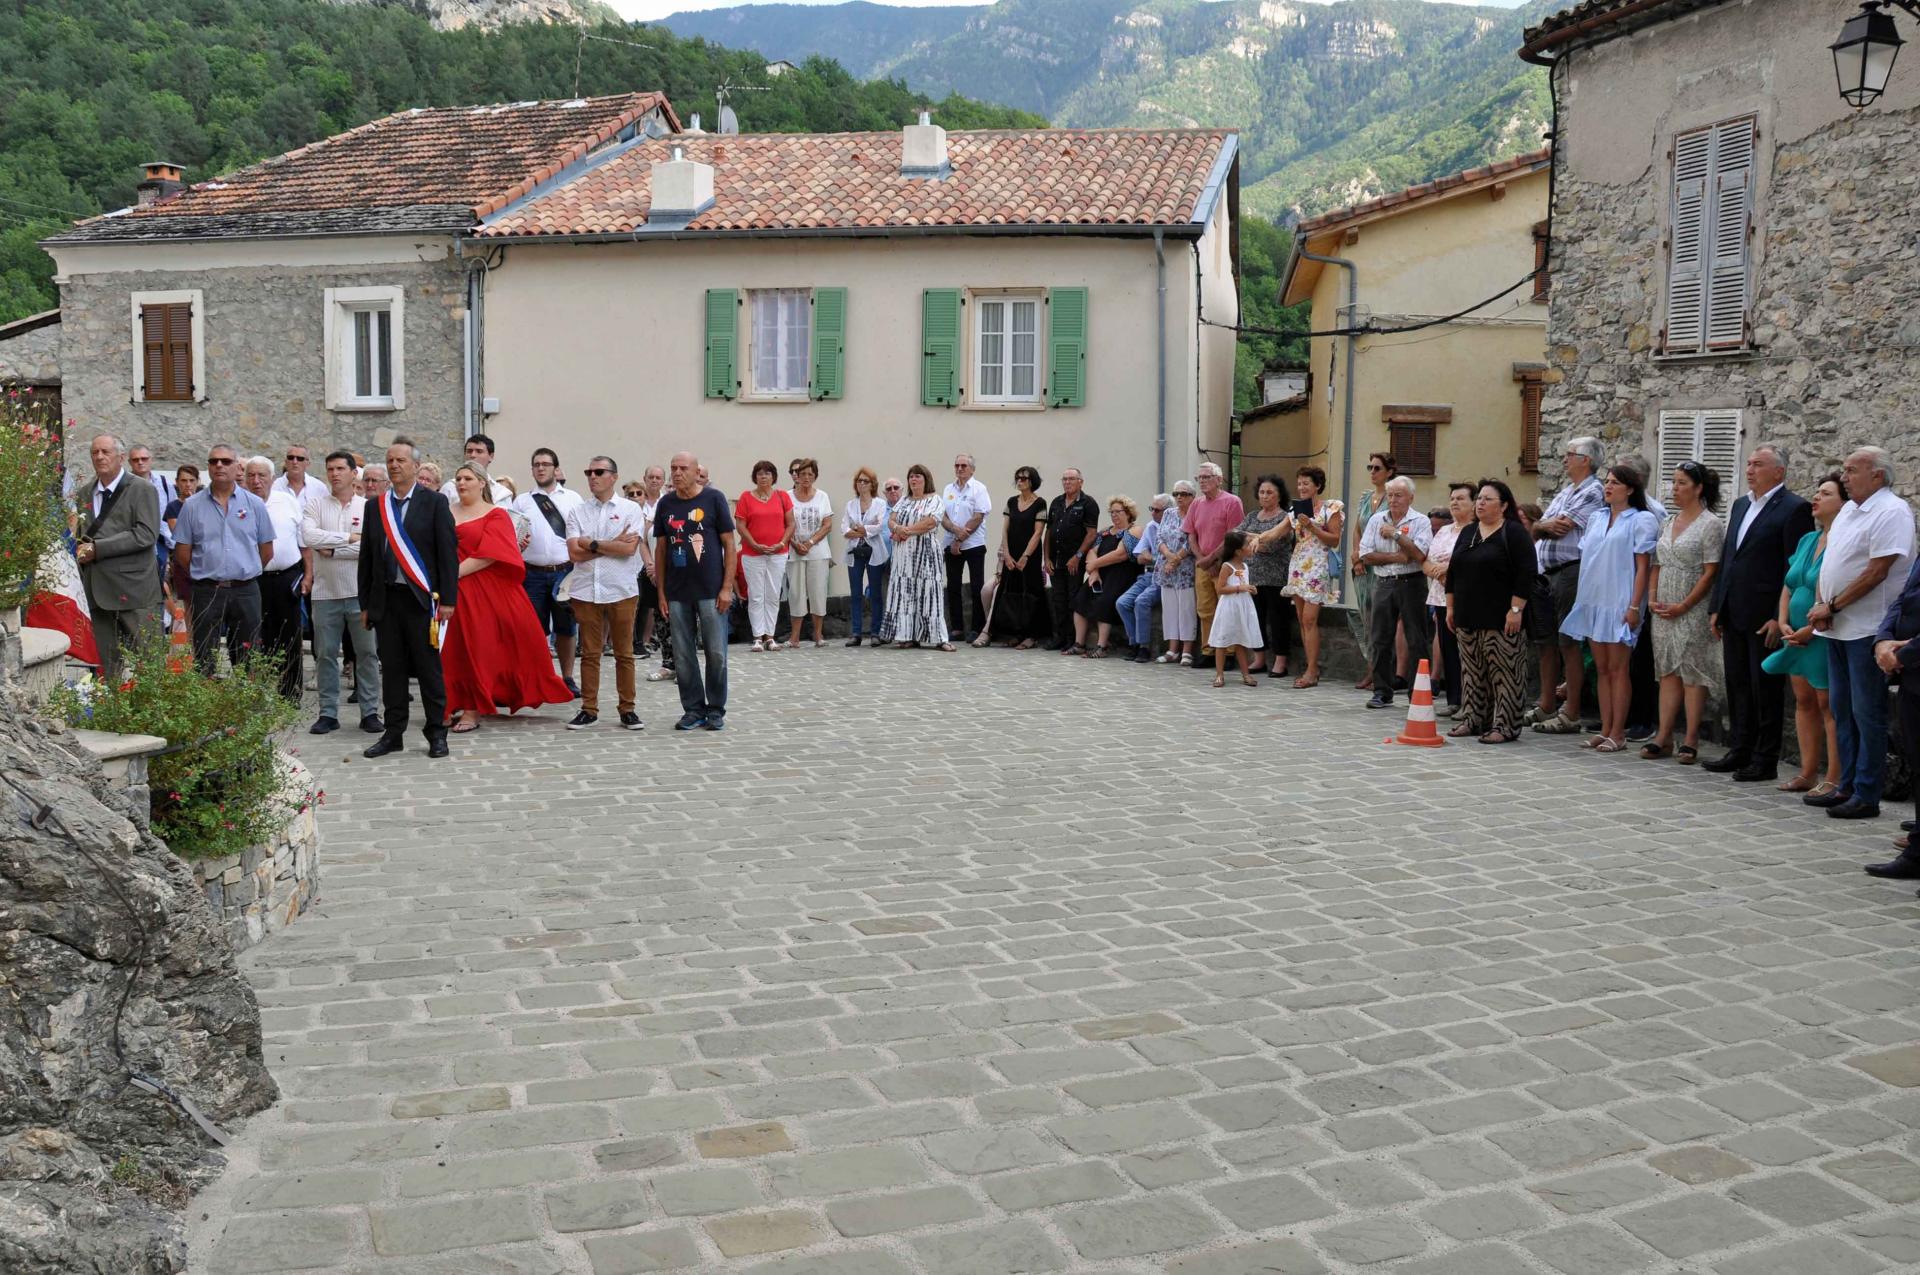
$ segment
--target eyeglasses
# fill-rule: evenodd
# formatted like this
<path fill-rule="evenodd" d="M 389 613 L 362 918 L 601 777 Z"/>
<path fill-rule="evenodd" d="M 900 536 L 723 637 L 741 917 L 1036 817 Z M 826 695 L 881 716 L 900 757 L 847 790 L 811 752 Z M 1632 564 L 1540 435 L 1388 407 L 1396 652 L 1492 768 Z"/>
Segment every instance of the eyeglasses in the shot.
<path fill-rule="evenodd" d="M 886 491 L 893 492 L 899 492 L 901 489 L 899 484 L 888 484 L 885 488 Z"/>
<path fill-rule="evenodd" d="M 285 460 L 289 462 L 299 462 L 304 463 L 308 461 L 309 457 L 303 454 L 294 454 L 290 453 L 285 456 Z"/>
<path fill-rule="evenodd" d="M 1369 464 L 1367 468 L 1369 472 L 1384 472 L 1384 466 L 1377 464 Z"/>
<path fill-rule="evenodd" d="M 223 466 L 237 464 L 237 460 L 233 458 L 223 458 L 209 457 L 207 463 L 210 466 Z"/>
<path fill-rule="evenodd" d="M 616 472 L 610 469 L 602 467 L 588 468 L 582 471 L 585 476 L 592 477 L 604 476 Z"/>

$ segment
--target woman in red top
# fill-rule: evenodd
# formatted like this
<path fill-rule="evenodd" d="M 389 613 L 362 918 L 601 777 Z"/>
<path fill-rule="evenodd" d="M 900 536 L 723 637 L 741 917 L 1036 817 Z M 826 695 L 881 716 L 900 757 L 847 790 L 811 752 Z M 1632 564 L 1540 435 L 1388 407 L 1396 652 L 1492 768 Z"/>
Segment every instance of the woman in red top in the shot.
<path fill-rule="evenodd" d="M 795 529 L 794 506 L 787 492 L 774 489 L 779 470 L 770 460 L 757 460 L 751 472 L 755 486 L 740 495 L 734 519 L 742 541 L 741 566 L 746 578 L 749 625 L 754 639 L 750 651 L 778 650 L 782 647 L 775 633 L 791 538 Z"/>
<path fill-rule="evenodd" d="M 557 674 L 541 627 L 523 586 L 525 568 L 511 515 L 491 504 L 489 476 L 472 462 L 462 464 L 453 476 L 458 496 L 453 508 L 460 564 L 459 607 L 442 636 L 441 656 L 449 712 L 457 715 L 456 734 L 479 730 L 480 717 L 494 714 L 498 705 L 511 711 L 543 704 L 567 704 L 574 698 Z"/>

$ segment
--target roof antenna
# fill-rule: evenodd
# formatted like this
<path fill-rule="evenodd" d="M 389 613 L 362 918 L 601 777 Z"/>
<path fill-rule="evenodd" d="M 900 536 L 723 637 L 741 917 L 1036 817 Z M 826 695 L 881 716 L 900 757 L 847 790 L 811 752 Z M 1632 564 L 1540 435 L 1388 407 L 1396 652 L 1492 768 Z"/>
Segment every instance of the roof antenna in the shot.
<path fill-rule="evenodd" d="M 722 134 L 739 134 L 739 124 L 737 116 L 727 102 L 728 94 L 740 92 L 769 91 L 771 86 L 735 84 L 729 78 L 716 87 L 718 132 Z"/>

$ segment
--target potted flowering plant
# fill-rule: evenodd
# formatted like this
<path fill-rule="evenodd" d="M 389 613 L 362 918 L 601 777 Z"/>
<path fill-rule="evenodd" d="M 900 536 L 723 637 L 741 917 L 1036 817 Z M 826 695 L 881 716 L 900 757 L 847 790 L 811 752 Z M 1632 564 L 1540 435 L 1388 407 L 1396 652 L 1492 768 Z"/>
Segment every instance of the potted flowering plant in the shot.
<path fill-rule="evenodd" d="M 0 402 L 0 613 L 25 607 L 33 592 L 33 576 L 44 557 L 59 541 L 64 532 L 60 490 L 60 462 L 58 434 L 50 413 L 29 388 L 10 388 Z"/>

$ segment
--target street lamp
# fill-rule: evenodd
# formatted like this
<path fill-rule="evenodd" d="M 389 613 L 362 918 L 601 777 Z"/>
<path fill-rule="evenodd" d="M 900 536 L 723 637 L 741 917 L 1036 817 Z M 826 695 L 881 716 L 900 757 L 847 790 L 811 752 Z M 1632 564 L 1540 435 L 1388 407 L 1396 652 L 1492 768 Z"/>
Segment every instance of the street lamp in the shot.
<path fill-rule="evenodd" d="M 1900 47 L 1904 43 L 1892 15 L 1884 11 L 1888 4 L 1897 5 L 1911 16 L 1920 17 L 1920 0 L 1863 0 L 1860 11 L 1845 23 L 1838 39 L 1830 48 L 1834 58 L 1840 96 L 1857 111 L 1870 104 L 1884 92 Z"/>

